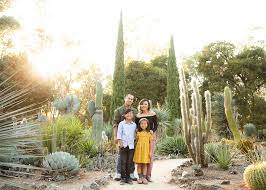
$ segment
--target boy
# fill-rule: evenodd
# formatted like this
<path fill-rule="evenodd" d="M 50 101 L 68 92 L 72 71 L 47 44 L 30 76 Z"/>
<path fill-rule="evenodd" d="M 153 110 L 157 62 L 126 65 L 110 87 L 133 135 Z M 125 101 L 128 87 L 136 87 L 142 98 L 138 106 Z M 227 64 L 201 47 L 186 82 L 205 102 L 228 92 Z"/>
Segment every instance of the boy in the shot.
<path fill-rule="evenodd" d="M 133 116 L 134 118 L 133 112 L 131 109 L 127 109 L 124 113 L 124 117 L 125 119 L 119 123 L 118 128 L 117 134 L 117 138 L 119 146 L 119 151 L 121 158 L 121 179 L 120 184 L 123 185 L 126 183 L 130 184 L 134 184 L 133 183 L 130 177 L 130 167 L 133 163 L 134 147 L 135 134 L 136 130 L 136 125 L 133 121 Z"/>

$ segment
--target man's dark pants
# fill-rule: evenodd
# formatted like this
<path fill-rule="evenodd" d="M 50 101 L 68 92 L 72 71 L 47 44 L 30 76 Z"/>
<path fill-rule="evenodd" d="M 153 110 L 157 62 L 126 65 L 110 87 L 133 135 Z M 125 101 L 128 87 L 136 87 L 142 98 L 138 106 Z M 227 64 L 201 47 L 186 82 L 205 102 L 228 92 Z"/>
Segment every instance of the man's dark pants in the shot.
<path fill-rule="evenodd" d="M 117 156 L 116 167 L 116 172 L 117 174 L 121 174 L 121 157 L 120 150 Z M 135 164 L 132 160 L 132 164 L 130 166 L 130 174 L 133 173 L 134 173 L 135 169 Z"/>
<path fill-rule="evenodd" d="M 125 147 L 121 147 L 119 153 L 120 153 L 121 163 L 121 177 L 122 179 L 126 179 L 130 178 L 130 173 L 132 173 L 132 165 L 134 165 L 133 160 L 134 153 L 134 149 L 129 149 L 129 147 L 123 148 Z"/>

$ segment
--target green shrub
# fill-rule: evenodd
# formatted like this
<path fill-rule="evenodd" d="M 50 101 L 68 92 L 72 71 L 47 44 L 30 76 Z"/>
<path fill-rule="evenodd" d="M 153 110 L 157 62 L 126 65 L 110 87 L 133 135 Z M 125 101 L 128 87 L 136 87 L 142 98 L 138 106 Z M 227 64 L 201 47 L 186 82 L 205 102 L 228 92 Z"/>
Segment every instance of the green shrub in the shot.
<path fill-rule="evenodd" d="M 248 187 L 252 190 L 265 190 L 266 188 L 266 162 L 261 162 L 254 164 L 250 165 L 245 169 L 244 174 L 244 180 Z"/>
<path fill-rule="evenodd" d="M 211 162 L 213 162 L 217 159 L 216 155 L 217 151 L 217 149 L 219 146 L 219 144 L 213 143 L 208 143 L 204 145 L 205 152 L 207 155 L 207 156 Z"/>
<path fill-rule="evenodd" d="M 243 128 L 243 132 L 246 138 L 247 137 L 255 137 L 257 133 L 257 131 L 255 125 L 251 123 L 248 123 L 244 125 Z"/>
<path fill-rule="evenodd" d="M 226 170 L 229 169 L 229 168 L 232 164 L 232 160 L 234 156 L 233 152 L 237 150 L 231 151 L 233 150 L 229 147 L 231 146 L 225 145 L 219 145 L 219 147 L 218 145 L 216 149 L 215 153 L 216 152 L 214 157 L 215 159 L 216 164 L 222 169 Z"/>
<path fill-rule="evenodd" d="M 98 149 L 96 145 L 95 140 L 94 142 L 91 138 L 91 140 L 88 140 L 83 142 L 79 145 L 80 151 L 80 153 L 85 155 L 89 157 L 90 158 L 95 157 L 97 155 L 98 151 Z"/>
<path fill-rule="evenodd" d="M 57 148 L 59 151 L 61 147 L 64 147 L 64 151 L 68 152 L 75 155 L 78 155 L 79 151 L 79 145 L 84 141 L 83 136 L 84 132 L 82 123 L 81 122 L 76 116 L 72 115 L 65 115 L 56 119 L 56 121 L 49 124 L 48 126 L 44 127 L 45 132 L 44 141 L 45 139 L 45 144 L 49 151 L 50 153 L 52 148 L 52 143 L 51 141 L 53 128 L 54 126 L 56 130 Z M 64 144 L 62 144 L 63 135 L 64 133 L 64 128 L 65 130 L 65 137 Z"/>
<path fill-rule="evenodd" d="M 188 153 L 186 144 L 181 136 L 175 136 L 173 137 L 167 137 L 163 139 L 162 140 L 162 141 L 158 143 L 156 152 L 161 155 L 183 155 L 183 156 L 187 154 Z"/>
<path fill-rule="evenodd" d="M 166 135 L 169 137 L 173 137 L 175 135 L 175 131 L 174 127 L 170 126 L 168 127 L 167 127 L 166 131 Z"/>

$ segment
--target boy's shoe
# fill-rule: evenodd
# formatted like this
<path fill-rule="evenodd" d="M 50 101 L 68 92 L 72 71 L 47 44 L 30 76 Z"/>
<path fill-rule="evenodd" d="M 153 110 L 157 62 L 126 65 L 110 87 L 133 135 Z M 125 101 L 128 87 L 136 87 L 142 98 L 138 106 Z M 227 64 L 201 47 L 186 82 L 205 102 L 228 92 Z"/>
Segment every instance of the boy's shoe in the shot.
<path fill-rule="evenodd" d="M 134 174 L 135 173 L 131 173 L 130 175 L 130 179 L 134 181 L 137 181 L 137 179 Z"/>
<path fill-rule="evenodd" d="M 147 176 L 146 178 L 148 182 L 152 182 L 151 177 L 152 176 Z"/>
<path fill-rule="evenodd" d="M 148 180 L 146 178 L 142 178 L 143 185 L 144 184 L 148 184 Z"/>
<path fill-rule="evenodd" d="M 115 181 L 120 181 L 121 179 L 121 174 L 117 173 L 116 174 L 114 178 Z"/>
<path fill-rule="evenodd" d="M 121 185 L 125 185 L 126 181 L 127 183 L 126 179 L 121 179 L 120 184 Z"/>
<path fill-rule="evenodd" d="M 126 181 L 126 183 L 127 183 L 131 185 L 133 184 L 133 182 L 129 177 Z"/>
<path fill-rule="evenodd" d="M 142 184 L 143 183 L 142 178 L 138 178 L 140 179 L 137 179 L 138 184 Z"/>

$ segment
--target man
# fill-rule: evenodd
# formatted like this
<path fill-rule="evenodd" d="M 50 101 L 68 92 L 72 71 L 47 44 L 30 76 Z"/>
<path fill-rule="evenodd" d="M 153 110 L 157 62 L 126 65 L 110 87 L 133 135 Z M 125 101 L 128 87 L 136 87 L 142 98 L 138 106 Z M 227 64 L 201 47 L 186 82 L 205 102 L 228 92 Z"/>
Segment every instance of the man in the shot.
<path fill-rule="evenodd" d="M 127 94 L 124 99 L 124 105 L 123 105 L 115 110 L 114 115 L 113 127 L 114 141 L 116 145 L 118 143 L 117 136 L 118 127 L 119 123 L 125 119 L 124 116 L 124 114 L 127 109 L 131 109 L 133 112 L 134 118 L 137 113 L 137 109 L 133 108 L 132 105 L 134 100 L 134 96 L 131 94 Z M 121 180 L 121 156 L 119 152 L 118 154 L 116 166 L 116 175 L 114 179 L 117 181 Z M 130 177 L 132 180 L 136 180 L 136 178 L 134 175 L 135 165 L 133 162 L 130 167 Z M 134 119 L 133 120 L 134 122 Z"/>

